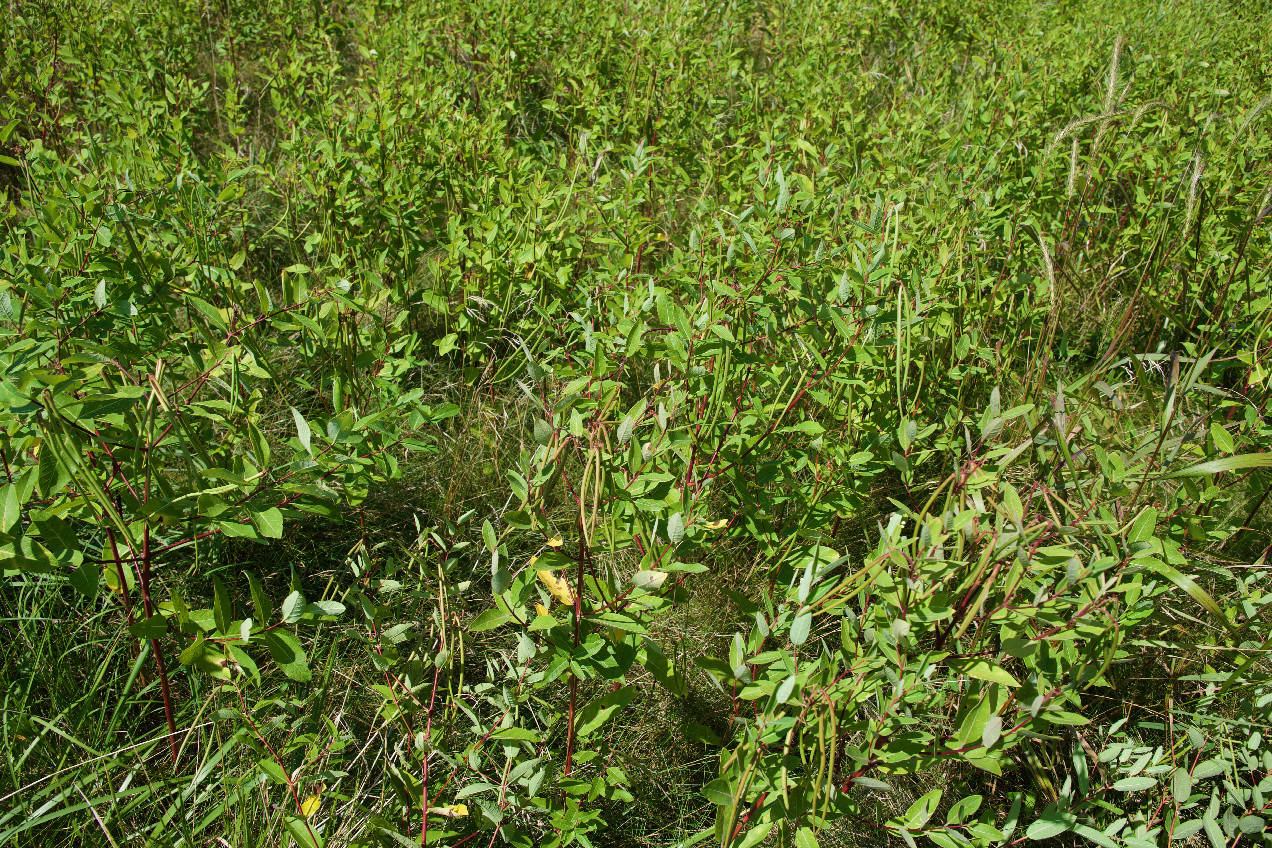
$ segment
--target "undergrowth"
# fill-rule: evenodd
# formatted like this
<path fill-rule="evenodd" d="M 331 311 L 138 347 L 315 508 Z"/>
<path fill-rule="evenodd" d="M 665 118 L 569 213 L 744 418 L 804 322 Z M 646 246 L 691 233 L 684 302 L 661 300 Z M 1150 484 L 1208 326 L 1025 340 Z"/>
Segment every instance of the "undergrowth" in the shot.
<path fill-rule="evenodd" d="M 1272 156 L 1272 16 L 1258 3 L 1141 0 L 867 3 L 338 2 L 18 0 L 0 23 L 0 317 L 2 653 L 0 844 L 168 845 L 863 846 L 1268 844 L 1272 783 L 1269 629 Z"/>

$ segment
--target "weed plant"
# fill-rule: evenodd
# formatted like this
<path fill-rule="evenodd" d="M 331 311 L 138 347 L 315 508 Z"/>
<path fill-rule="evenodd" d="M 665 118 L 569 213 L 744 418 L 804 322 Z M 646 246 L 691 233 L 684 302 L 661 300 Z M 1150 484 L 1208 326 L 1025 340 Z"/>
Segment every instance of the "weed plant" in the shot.
<path fill-rule="evenodd" d="M 0 743 L 0 845 L 798 846 L 1269 845 L 1272 792 L 1269 552 L 1272 547 L 1272 261 L 1272 9 L 1258 2 L 769 2 L 278 0 L 14 0 L 0 23 L 0 567 Z"/>

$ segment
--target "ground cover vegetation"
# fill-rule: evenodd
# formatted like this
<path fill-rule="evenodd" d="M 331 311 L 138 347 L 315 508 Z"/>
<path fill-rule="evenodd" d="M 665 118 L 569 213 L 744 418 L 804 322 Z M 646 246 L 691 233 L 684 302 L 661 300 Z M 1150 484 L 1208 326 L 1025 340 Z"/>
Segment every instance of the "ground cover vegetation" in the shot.
<path fill-rule="evenodd" d="M 994 846 L 1027 845 L 1268 845 L 1272 782 L 1272 592 L 1269 588 L 1272 343 L 1272 9 L 1224 0 L 720 2 L 13 0 L 0 20 L 0 461 L 0 745 L 0 845 L 24 845 Z"/>

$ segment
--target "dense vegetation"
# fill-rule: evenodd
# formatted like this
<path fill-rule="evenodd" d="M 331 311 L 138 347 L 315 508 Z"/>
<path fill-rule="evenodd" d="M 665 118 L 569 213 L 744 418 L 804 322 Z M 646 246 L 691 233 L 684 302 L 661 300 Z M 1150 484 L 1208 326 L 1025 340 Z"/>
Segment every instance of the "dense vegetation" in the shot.
<path fill-rule="evenodd" d="M 1272 844 L 1271 661 L 1272 449 L 1272 8 L 1233 0 L 719 2 L 14 0 L 0 23 L 0 460 L 0 746 L 0 845 L 917 846 Z"/>

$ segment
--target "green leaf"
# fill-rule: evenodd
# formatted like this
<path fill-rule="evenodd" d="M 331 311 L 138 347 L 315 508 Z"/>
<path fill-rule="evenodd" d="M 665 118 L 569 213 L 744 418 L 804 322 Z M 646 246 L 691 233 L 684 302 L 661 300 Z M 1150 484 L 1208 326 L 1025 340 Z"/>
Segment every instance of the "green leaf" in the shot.
<path fill-rule="evenodd" d="M 41 446 L 39 458 L 38 474 L 39 490 L 45 499 L 51 498 L 59 491 L 65 482 L 62 476 L 61 465 L 58 461 L 56 453 L 58 449 L 56 443 L 52 438 L 46 437 Z"/>
<path fill-rule="evenodd" d="M 1013 687 L 1019 687 L 1019 681 L 1002 667 L 985 660 L 971 660 L 962 659 L 949 661 L 949 666 L 953 670 L 974 678 Z"/>
<path fill-rule="evenodd" d="M 993 715 L 988 718 L 983 729 L 981 739 L 981 744 L 986 748 L 990 748 L 1001 738 L 1002 732 L 1002 718 L 998 715 Z"/>
<path fill-rule="evenodd" d="M 1079 823 L 1074 826 L 1073 832 L 1098 845 L 1102 846 L 1102 848 L 1122 848 L 1118 842 L 1091 826 Z"/>
<path fill-rule="evenodd" d="M 684 536 L 684 524 L 682 514 L 677 512 L 668 519 L 667 526 L 667 537 L 672 544 L 679 544 Z"/>
<path fill-rule="evenodd" d="M 346 606 L 339 602 L 332 600 L 321 600 L 307 604 L 304 610 L 304 614 L 337 617 L 344 614 L 346 610 Z"/>
<path fill-rule="evenodd" d="M 1146 542 L 1152 538 L 1157 524 L 1159 513 L 1156 508 L 1150 507 L 1145 509 L 1135 518 L 1127 532 L 1126 541 L 1131 544 L 1139 542 Z"/>
<path fill-rule="evenodd" d="M 0 533 L 13 535 L 21 516 L 21 504 L 19 497 L 18 485 L 11 483 L 5 486 L 3 493 L 0 497 Z"/>
<path fill-rule="evenodd" d="M 295 623 L 300 620 L 303 615 L 305 610 L 306 602 L 302 594 L 297 591 L 292 591 L 283 602 L 282 609 L 282 622 L 288 624 Z"/>
<path fill-rule="evenodd" d="M 789 636 L 791 643 L 798 646 L 803 644 L 807 639 L 809 635 L 813 617 L 813 613 L 810 611 L 802 613 L 796 617 L 791 626 Z"/>
<path fill-rule="evenodd" d="M 553 433 L 553 428 L 549 423 L 537 417 L 534 422 L 534 439 L 542 446 L 546 446 L 550 444 Z"/>
<path fill-rule="evenodd" d="M 961 824 L 966 821 L 978 811 L 983 801 L 983 796 L 975 794 L 963 798 L 953 804 L 947 814 L 946 819 L 947 824 Z"/>
<path fill-rule="evenodd" d="M 140 639 L 159 639 L 168 632 L 167 619 L 161 615 L 155 615 L 134 623 L 128 628 L 131 635 Z"/>
<path fill-rule="evenodd" d="M 1226 761 L 1218 758 L 1214 758 L 1203 762 L 1197 765 L 1191 775 L 1193 780 L 1202 780 L 1221 775 L 1228 771 L 1229 765 Z"/>
<path fill-rule="evenodd" d="M 257 767 L 272 780 L 277 783 L 284 786 L 289 784 L 288 776 L 281 766 L 272 759 L 263 759 L 257 763 Z"/>
<path fill-rule="evenodd" d="M 290 679 L 300 682 L 309 682 L 312 676 L 305 653 L 298 639 L 291 633 L 279 630 L 263 632 L 259 638 L 265 642 L 273 660 Z"/>
<path fill-rule="evenodd" d="M 1047 840 L 1072 829 L 1076 822 L 1076 818 L 1070 814 L 1064 813 L 1050 806 L 1040 818 L 1033 822 L 1026 831 L 1028 838 L 1037 841 Z"/>
<path fill-rule="evenodd" d="M 310 426 L 298 410 L 292 407 L 291 411 L 296 425 L 298 438 L 304 448 L 309 455 L 313 457 L 313 452 L 311 444 L 312 435 Z"/>
<path fill-rule="evenodd" d="M 230 635 L 230 624 L 233 613 L 228 593 L 224 584 L 220 577 L 213 577 L 214 601 L 213 610 L 217 631 L 222 635 Z"/>
<path fill-rule="evenodd" d="M 1216 449 L 1225 454 L 1232 454 L 1235 450 L 1235 446 L 1233 438 L 1228 432 L 1218 421 L 1212 423 L 1209 430 Z"/>
<path fill-rule="evenodd" d="M 1183 803 L 1187 801 L 1191 794 L 1192 788 L 1192 780 L 1186 768 L 1181 766 L 1175 769 L 1172 779 L 1172 790 L 1174 799 L 1178 803 Z"/>
<path fill-rule="evenodd" d="M 916 830 L 922 828 L 932 816 L 938 807 L 944 791 L 940 789 L 934 789 L 913 802 L 900 819 L 902 827 L 912 830 Z"/>
<path fill-rule="evenodd" d="M 201 634 L 178 656 L 182 665 L 194 667 L 217 678 L 224 679 L 230 678 L 227 659 L 224 655 L 210 647 Z"/>
<path fill-rule="evenodd" d="M 728 807 L 734 803 L 734 785 L 728 778 L 720 777 L 711 781 L 701 789 L 702 795 L 715 805 Z"/>
<path fill-rule="evenodd" d="M 85 560 L 69 575 L 69 582 L 73 589 L 90 599 L 97 597 L 101 572 L 101 565 Z"/>
<path fill-rule="evenodd" d="M 818 848 L 818 841 L 812 829 L 807 827 L 802 827 L 796 834 L 794 838 L 794 844 L 795 848 Z"/>
<path fill-rule="evenodd" d="M 483 541 L 488 551 L 493 552 L 497 551 L 498 545 L 497 537 L 494 528 L 488 520 L 484 520 L 481 528 Z"/>
<path fill-rule="evenodd" d="M 1112 787 L 1115 791 L 1130 792 L 1138 791 L 1155 787 L 1157 784 L 1153 778 L 1144 776 L 1139 776 L 1135 777 L 1129 777 L 1115 782 Z"/>
<path fill-rule="evenodd" d="M 1249 468 L 1272 466 L 1272 453 L 1260 453 L 1236 455 L 1208 461 L 1193 465 L 1165 475 L 1163 479 L 1201 476 Z"/>
<path fill-rule="evenodd" d="M 1238 821 L 1237 828 L 1242 834 L 1251 835 L 1262 833 L 1266 827 L 1266 820 L 1261 816 L 1252 814 L 1241 817 Z"/>
<path fill-rule="evenodd" d="M 285 827 L 288 833 L 296 843 L 304 848 L 323 848 L 325 843 L 320 834 L 309 825 L 306 819 L 297 816 L 289 815 L 285 819 Z"/>
<path fill-rule="evenodd" d="M 1203 821 L 1200 819 L 1195 819 L 1181 824 L 1175 828 L 1171 835 L 1172 840 L 1184 840 L 1195 834 L 1203 828 Z"/>
<path fill-rule="evenodd" d="M 582 709 L 576 718 L 576 735 L 581 738 L 595 731 L 615 713 L 632 701 L 636 693 L 634 687 L 626 686 L 615 692 L 609 693 L 591 702 Z"/>
<path fill-rule="evenodd" d="M 226 646 L 227 653 L 240 668 L 250 676 L 255 684 L 259 686 L 261 682 L 259 670 L 255 662 L 247 652 L 241 646 L 231 644 Z"/>
<path fill-rule="evenodd" d="M 262 537 L 278 539 L 282 537 L 283 523 L 283 517 L 281 512 L 276 506 L 262 511 L 252 513 L 253 521 Z"/>
<path fill-rule="evenodd" d="M 1226 841 L 1223 833 L 1219 825 L 1214 816 L 1209 813 L 1203 817 L 1203 828 L 1213 848 L 1226 848 Z"/>
<path fill-rule="evenodd" d="M 45 517 L 31 522 L 39 532 L 44 545 L 50 549 L 55 554 L 63 552 L 75 552 L 80 550 L 79 541 L 69 523 L 60 517 L 56 516 Z"/>
<path fill-rule="evenodd" d="M 254 573 L 248 571 L 246 575 L 248 581 L 256 619 L 263 624 L 268 623 L 272 617 L 273 611 L 272 605 L 261 583 Z"/>
<path fill-rule="evenodd" d="M 512 615 L 498 608 L 491 608 L 484 611 L 468 625 L 468 630 L 475 633 L 491 630 L 503 625 L 512 619 Z"/>
<path fill-rule="evenodd" d="M 1229 621 L 1223 611 L 1211 596 L 1195 583 L 1192 578 L 1181 573 L 1171 566 L 1151 557 L 1146 557 L 1139 560 L 1144 566 L 1161 574 L 1181 588 L 1213 615 L 1216 623 L 1226 628 L 1238 643 L 1245 638 L 1241 630 Z"/>

